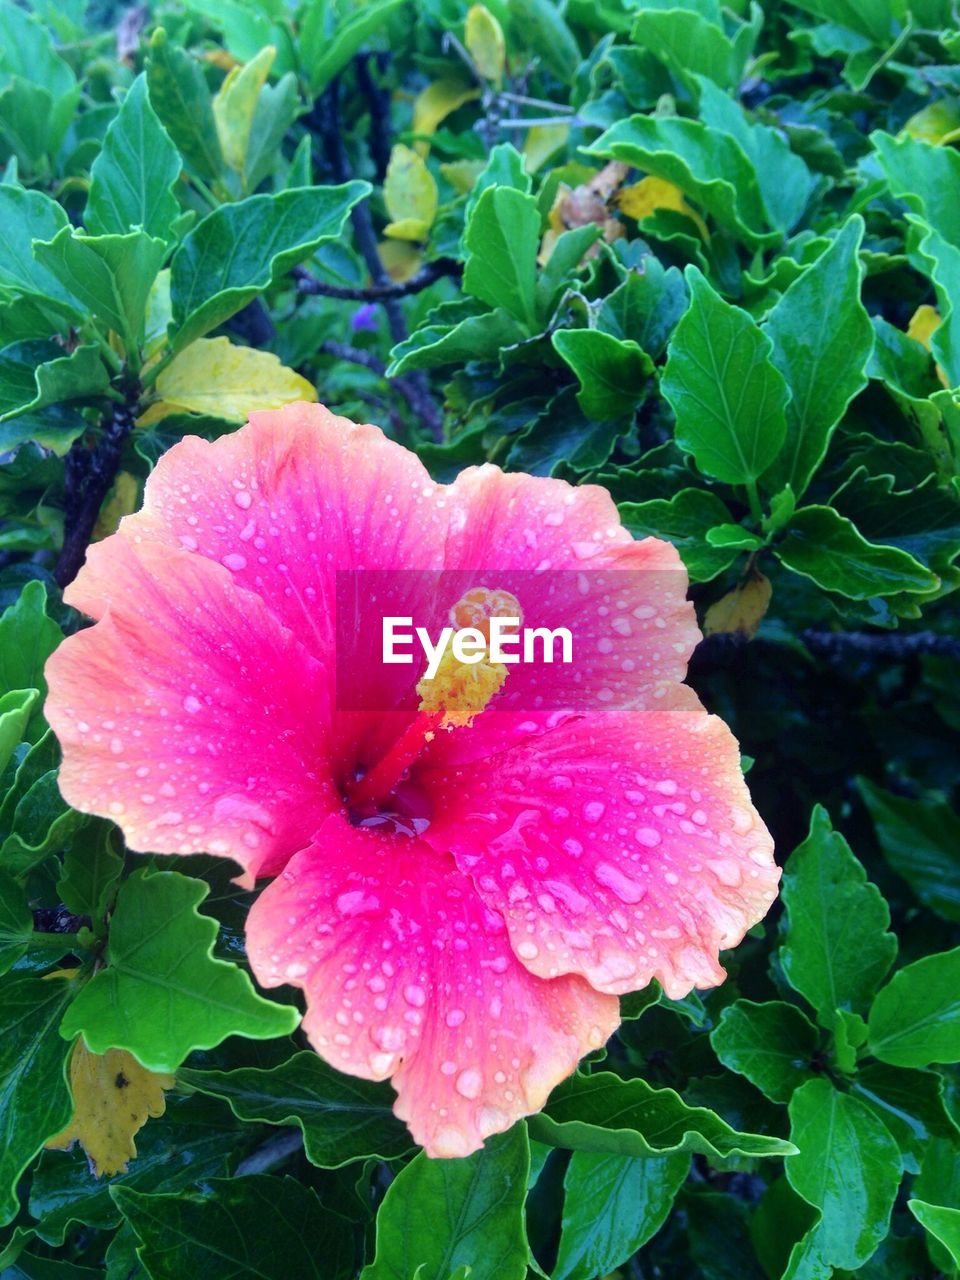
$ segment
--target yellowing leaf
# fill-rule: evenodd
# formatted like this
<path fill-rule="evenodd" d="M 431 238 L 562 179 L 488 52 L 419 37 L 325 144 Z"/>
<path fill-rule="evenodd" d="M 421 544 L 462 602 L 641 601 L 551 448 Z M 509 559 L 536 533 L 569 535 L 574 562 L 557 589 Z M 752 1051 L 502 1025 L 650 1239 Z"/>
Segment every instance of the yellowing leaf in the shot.
<path fill-rule="evenodd" d="M 772 587 L 768 579 L 761 573 L 755 572 L 746 582 L 739 585 L 711 606 L 705 615 L 703 629 L 705 635 L 720 633 L 739 633 L 750 639 L 754 636 L 768 608 L 772 594 Z"/>
<path fill-rule="evenodd" d="M 122 518 L 136 510 L 139 503 L 139 488 L 137 478 L 129 472 L 119 471 L 109 493 L 99 512 L 92 534 L 92 541 L 96 541 L 115 533 Z"/>
<path fill-rule="evenodd" d="M 158 273 L 148 294 L 146 314 L 144 324 L 144 344 L 143 349 L 145 358 L 148 362 L 166 345 L 168 326 L 172 318 L 171 285 L 171 272 L 169 268 L 165 268 Z"/>
<path fill-rule="evenodd" d="M 459 195 L 463 195 L 472 190 L 479 175 L 485 167 L 485 163 L 480 160 L 460 160 L 439 164 L 440 171 L 445 180 L 450 184 Z"/>
<path fill-rule="evenodd" d="M 499 85 L 503 76 L 506 54 L 504 34 L 499 21 L 484 5 L 479 3 L 471 6 L 466 15 L 465 30 L 465 45 L 479 73 L 486 79 Z"/>
<path fill-rule="evenodd" d="M 919 342 L 927 351 L 931 351 L 931 338 L 941 324 L 941 317 L 939 311 L 934 307 L 928 304 L 923 304 L 916 309 L 910 320 L 907 331 L 907 336 Z M 949 381 L 945 371 L 938 363 L 935 367 L 938 378 L 944 387 L 949 388 Z"/>
<path fill-rule="evenodd" d="M 177 410 L 207 414 L 230 421 L 244 422 L 252 411 L 279 408 L 294 401 L 316 401 L 316 389 L 298 374 L 283 365 L 273 353 L 233 345 L 225 336 L 212 339 L 199 339 L 188 346 L 157 376 L 156 387 L 160 399 Z"/>
<path fill-rule="evenodd" d="M 378 247 L 381 259 L 391 279 L 396 282 L 402 282 L 412 277 L 422 264 L 423 257 L 419 248 L 411 243 L 400 240 L 381 241 Z"/>
<path fill-rule="evenodd" d="M 70 1083 L 74 1104 L 74 1115 L 64 1130 L 47 1141 L 47 1148 L 66 1149 L 79 1139 L 97 1176 L 110 1176 L 126 1169 L 128 1162 L 136 1156 L 134 1136 L 149 1118 L 161 1116 L 166 1108 L 163 1090 L 174 1086 L 174 1076 L 147 1071 L 127 1050 L 112 1049 L 101 1055 L 90 1053 L 81 1035 L 76 1041 L 70 1060 Z"/>
<path fill-rule="evenodd" d="M 276 47 L 267 45 L 247 64 L 231 69 L 213 101 L 213 111 L 222 151 L 227 164 L 237 172 L 243 174 L 254 116 L 259 98 L 276 55 Z"/>
<path fill-rule="evenodd" d="M 570 130 L 569 126 L 564 124 L 534 126 L 527 133 L 523 148 L 524 166 L 528 174 L 535 174 L 558 151 L 566 145 Z"/>
<path fill-rule="evenodd" d="M 415 150 L 398 143 L 392 149 L 384 186 L 384 199 L 391 221 L 383 233 L 394 239 L 421 241 L 425 239 L 435 218 L 438 204 L 438 193 L 436 183 L 423 158 Z"/>
<path fill-rule="evenodd" d="M 679 212 L 693 221 L 705 239 L 709 238 L 708 230 L 699 214 L 687 203 L 681 190 L 673 184 L 653 176 L 648 176 L 631 186 L 622 189 L 619 194 L 618 202 L 621 212 L 638 221 L 653 214 L 658 208 Z"/>
<path fill-rule="evenodd" d="M 417 96 L 413 105 L 412 132 L 421 135 L 432 135 L 447 116 L 464 104 L 479 97 L 479 90 L 460 79 L 446 77 L 428 84 Z M 426 156 L 430 144 L 425 138 L 415 142 L 415 149 L 421 156 Z"/>
<path fill-rule="evenodd" d="M 935 145 L 948 145 L 960 137 L 960 106 L 954 98 L 942 98 L 926 106 L 909 118 L 901 131 L 901 136 L 905 135 L 925 141 Z"/>

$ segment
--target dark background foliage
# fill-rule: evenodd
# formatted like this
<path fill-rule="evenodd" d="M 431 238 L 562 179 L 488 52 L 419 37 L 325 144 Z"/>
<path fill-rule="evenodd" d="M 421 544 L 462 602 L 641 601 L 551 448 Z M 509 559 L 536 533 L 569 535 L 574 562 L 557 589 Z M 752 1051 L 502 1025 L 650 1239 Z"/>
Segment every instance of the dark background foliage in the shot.
<path fill-rule="evenodd" d="M 400 1279 L 657 1277 L 903 1280 L 956 1274 L 960 1259 L 960 823 L 955 815 L 960 414 L 960 154 L 960 27 L 950 0 L 733 0 L 489 0 L 486 8 L 459 0 L 192 0 L 129 7 L 77 0 L 0 1 L 0 828 L 0 1193 L 3 1278 L 244 1276 Z M 43 660 L 81 620 L 60 599 L 89 545 L 135 506 L 160 454 L 188 432 L 215 438 L 257 408 L 315 389 L 333 410 L 380 424 L 444 480 L 478 461 L 609 487 L 630 530 L 677 543 L 705 631 L 689 680 L 739 736 L 754 799 L 774 834 L 785 873 L 781 902 L 732 955 L 722 987 L 672 1002 L 653 989 L 625 999 L 622 1031 L 532 1118 L 466 1161 L 426 1162 L 391 1115 L 391 1090 L 340 1076 L 305 1049 L 290 1002 L 261 999 L 246 977 L 242 938 L 247 899 L 214 860 L 125 856 L 116 828 L 66 809 L 55 786 L 59 747 L 43 721 Z M 174 1079 L 164 1115 L 146 1122 L 127 1171 L 96 1179 L 82 1149 L 42 1150 L 72 1117 L 67 1059 L 79 1032 L 97 1054 L 115 1046 Z M 115 1009 L 141 983 L 159 991 L 157 1020 L 120 1031 Z M 150 919 L 160 941 L 130 964 L 125 922 Z M 195 947 L 194 992 L 166 981 L 187 948 Z M 201 993 L 215 978 L 225 996 L 215 1022 Z"/>

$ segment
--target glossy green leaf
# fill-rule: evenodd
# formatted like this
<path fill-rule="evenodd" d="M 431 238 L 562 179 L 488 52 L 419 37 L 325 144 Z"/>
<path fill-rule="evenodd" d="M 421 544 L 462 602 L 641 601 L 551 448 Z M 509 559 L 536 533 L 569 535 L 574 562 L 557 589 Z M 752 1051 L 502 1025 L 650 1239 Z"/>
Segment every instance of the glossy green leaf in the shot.
<path fill-rule="evenodd" d="M 238 1118 L 245 1121 L 260 1121 L 275 1125 L 295 1124 L 302 1130 L 307 1158 L 322 1168 L 333 1168 L 374 1155 L 386 1160 L 409 1152 L 412 1142 L 406 1129 L 392 1114 L 393 1095 L 386 1084 L 349 1077 L 329 1066 L 313 1050 L 296 1054 L 273 1069 L 243 1068 L 231 1071 L 181 1069 L 178 1078 L 186 1084 L 227 1101 Z"/>
<path fill-rule="evenodd" d="M 370 191 L 366 182 L 350 182 L 341 186 L 292 189 L 275 195 L 261 194 L 216 209 L 187 234 L 171 261 L 171 289 L 175 350 L 180 350 L 222 323 L 323 244 L 340 236 L 350 209 Z"/>
<path fill-rule="evenodd" d="M 721 1157 L 737 1154 L 755 1156 L 785 1156 L 792 1152 L 791 1144 L 765 1135 L 738 1132 L 710 1109 L 690 1106 L 672 1089 L 655 1088 L 640 1078 L 624 1080 L 606 1071 L 586 1076 L 573 1076 L 555 1089 L 542 1112 L 529 1121 L 531 1135 L 541 1142 L 574 1150 L 625 1156 L 644 1157 L 682 1151 Z"/>
<path fill-rule="evenodd" d="M 551 1280 L 592 1280 L 615 1271 L 658 1231 L 670 1211 L 676 1194 L 689 1171 L 690 1157 L 682 1153 L 645 1159 L 573 1152 L 565 1175 L 562 1228 L 556 1264 L 551 1272 Z"/>
<path fill-rule="evenodd" d="M 66 289 L 86 306 L 94 317 L 119 334 L 130 358 L 139 348 L 150 289 L 166 255 L 166 243 L 139 230 L 120 235 L 85 236 L 66 226 L 49 242 L 35 241 L 34 252 L 38 261 L 60 280 Z"/>
<path fill-rule="evenodd" d="M 6 769 L 15 750 L 25 735 L 32 711 L 39 700 L 39 693 L 37 689 L 12 690 L 0 696 L 0 775 Z"/>
<path fill-rule="evenodd" d="M 518 1122 L 509 1132 L 486 1139 L 483 1149 L 464 1159 L 430 1159 L 421 1153 L 392 1181 L 378 1215 L 375 1259 L 362 1271 L 362 1280 L 439 1280 L 448 1280 L 466 1263 L 472 1280 L 523 1280 L 527 1274 L 527 1249 L 523 1220 L 523 1207 L 529 1163 L 529 1147 L 524 1125 Z"/>
<path fill-rule="evenodd" d="M 799 1008 L 781 1001 L 758 1003 L 741 999 L 726 1007 L 710 1037 L 715 1053 L 724 1065 L 744 1076 L 772 1100 L 781 1103 L 788 1102 L 794 1091 L 813 1076 L 812 1064 L 819 1045 L 818 1031 Z"/>
<path fill-rule="evenodd" d="M 936 1205 L 915 1198 L 908 1201 L 908 1207 L 918 1222 L 948 1250 L 956 1266 L 960 1269 L 960 1208 Z"/>
<path fill-rule="evenodd" d="M 960 1130 L 948 1114 L 944 1097 L 945 1079 L 937 1072 L 894 1067 L 884 1063 L 870 1063 L 859 1068 L 851 1085 L 851 1092 L 870 1107 L 896 1139 L 905 1157 L 912 1157 L 914 1162 L 911 1172 L 917 1172 L 932 1140 L 945 1139 L 954 1144 L 960 1143 Z"/>
<path fill-rule="evenodd" d="M 960 1061 L 960 948 L 925 956 L 899 970 L 875 998 L 868 1020 L 870 1052 L 883 1061 L 895 1065 L 911 1067 L 924 1067 L 932 1063 L 951 1063 Z"/>
<path fill-rule="evenodd" d="M 862 220 L 850 218 L 829 248 L 793 282 L 770 313 L 762 331 L 774 342 L 771 358 L 784 377 L 792 395 L 786 409 L 787 430 L 784 448 L 763 478 L 766 486 L 779 490 L 789 483 L 796 497 L 801 496 L 824 457 L 833 432 L 851 400 L 867 384 L 866 365 L 873 346 L 873 328 L 860 298 L 861 267 L 857 256 L 863 233 Z"/>
<path fill-rule="evenodd" d="M 114 899 L 123 868 L 122 842 L 119 833 L 112 823 L 101 821 L 88 826 L 75 837 L 64 856 L 62 872 L 57 884 L 57 890 L 64 905 L 76 915 L 88 917 L 95 926 L 102 921 Z"/>
<path fill-rule="evenodd" d="M 616 338 L 597 329 L 567 329 L 554 332 L 551 339 L 554 348 L 574 373 L 580 384 L 578 400 L 587 417 L 601 420 L 613 418 L 631 412 L 642 398 L 653 369 L 653 362 L 635 341 Z"/>
<path fill-rule="evenodd" d="M 15 1188 L 20 1175 L 48 1139 L 66 1125 L 73 1110 L 64 1072 L 70 1047 L 56 1030 L 74 989 L 74 981 L 58 976 L 43 978 L 27 973 L 11 973 L 0 979 L 0 1224 L 7 1224 L 19 1209 Z"/>
<path fill-rule="evenodd" d="M 887 930 L 890 920 L 888 906 L 841 834 L 833 829 L 828 813 L 820 806 L 814 807 L 809 834 L 787 860 L 780 894 L 787 913 L 785 940 L 779 953 L 786 980 L 812 1004 L 822 1025 L 831 1026 L 833 1011 L 840 1009 L 865 1012 L 874 993 L 892 964 L 897 952 L 897 938 Z"/>
<path fill-rule="evenodd" d="M 48 303 L 56 312 L 63 311 L 75 319 L 84 318 L 83 305 L 64 285 L 56 274 L 34 257 L 33 242 L 50 240 L 68 226 L 69 220 L 62 207 L 43 193 L 0 183 L 0 286 Z"/>
<path fill-rule="evenodd" d="M 59 625 L 47 615 L 47 591 L 42 582 L 36 581 L 26 583 L 15 602 L 0 615 L 0 691 L 37 689 L 41 701 L 46 695 L 47 688 L 43 673 L 47 659 L 64 637 Z M 33 708 L 36 715 L 42 708 L 38 705 Z"/>
<path fill-rule="evenodd" d="M 62 1034 L 70 1038 L 82 1032 L 90 1049 L 99 1054 L 112 1047 L 128 1049 L 143 1065 L 154 1071 L 174 1071 L 192 1049 L 212 1047 L 233 1033 L 261 1040 L 289 1033 L 299 1022 L 297 1010 L 259 997 L 246 974 L 234 964 L 214 958 L 211 953 L 217 933 L 216 922 L 196 910 L 209 891 L 203 883 L 174 872 L 136 871 L 121 887 L 111 922 L 105 966 L 82 988 L 63 1021 Z"/>
<path fill-rule="evenodd" d="M 868 542 L 851 522 L 826 505 L 801 507 L 792 517 L 786 535 L 777 548 L 777 554 L 786 567 L 810 579 L 823 589 L 857 600 L 896 595 L 902 592 L 929 592 L 937 587 L 939 579 L 913 556 L 900 548 Z"/>
<path fill-rule="evenodd" d="M 634 341 L 653 358 L 658 358 L 664 350 L 671 331 L 687 307 L 687 290 L 682 274 L 677 267 L 665 268 L 655 256 L 647 255 L 642 259 L 641 270 L 629 269 L 624 282 L 606 296 L 597 313 L 597 327 L 617 338 Z"/>
<path fill-rule="evenodd" d="M 494 307 L 501 307 L 526 326 L 527 333 L 535 333 L 537 325 L 536 298 L 536 259 L 540 236 L 540 217 L 535 199 L 511 188 L 491 187 L 484 191 L 477 203 L 466 229 L 463 242 L 467 257 L 462 286 L 466 292 Z"/>
<path fill-rule="evenodd" d="M 693 581 L 708 581 L 727 569 L 737 557 L 737 548 L 715 547 L 706 541 L 707 531 L 730 520 L 730 512 L 717 495 L 705 489 L 685 488 L 667 500 L 659 498 L 637 503 L 629 502 L 619 504 L 619 512 L 624 525 L 637 537 L 650 536 L 666 538 L 676 546 Z"/>
<path fill-rule="evenodd" d="M 336 10 L 325 4 L 314 4 L 308 8 L 301 35 L 300 50 L 312 94 L 316 97 L 350 61 L 364 42 L 377 33 L 383 31 L 384 25 L 401 5 L 404 0 L 371 0 L 366 4 L 346 13 L 342 20 L 336 20 Z"/>
<path fill-rule="evenodd" d="M 0 975 L 5 974 L 27 950 L 33 930 L 33 917 L 23 887 L 4 871 L 0 871 Z"/>
<path fill-rule="evenodd" d="M 215 1276 L 219 1280 L 293 1280 L 344 1280 L 353 1274 L 354 1243 L 349 1222 L 322 1207 L 315 1192 L 294 1179 L 256 1175 L 231 1179 L 209 1179 L 201 1192 L 146 1194 L 118 1184 L 112 1191 L 116 1204 L 141 1241 L 139 1252 L 152 1280 L 182 1280 L 187 1276 Z"/>
<path fill-rule="evenodd" d="M 109 385 L 109 377 L 96 345 L 79 346 L 68 354 L 55 343 L 35 340 L 12 344 L 0 350 L 0 423 L 60 402 L 101 396 Z"/>
<path fill-rule="evenodd" d="M 525 328 L 503 309 L 462 317 L 464 309 L 459 303 L 442 305 L 429 315 L 429 321 L 392 349 L 388 373 L 392 378 L 417 369 L 427 369 L 474 360 L 498 360 L 502 351 L 523 341 L 526 336 Z M 453 323 L 444 321 L 449 314 Z"/>
<path fill-rule="evenodd" d="M 222 174 L 224 163 L 213 114 L 211 96 L 199 63 L 190 55 L 170 42 L 166 30 L 158 25 L 151 39 L 146 72 L 150 103 L 187 165 L 203 178 L 216 180 Z"/>
<path fill-rule="evenodd" d="M 686 277 L 692 298 L 689 309 L 674 331 L 661 387 L 676 416 L 676 439 L 681 448 L 692 454 L 703 471 L 731 484 L 752 482 L 774 462 L 786 434 L 785 407 L 789 396 L 785 381 L 770 359 L 772 344 L 746 312 L 723 301 L 696 267 L 687 267 Z"/>
<path fill-rule="evenodd" d="M 728 36 L 719 23 L 712 21 L 692 7 L 678 6 L 659 9 L 654 6 L 638 12 L 632 31 L 632 40 L 663 62 L 682 80 L 696 88 L 696 77 L 703 76 L 710 82 L 725 88 L 733 88 L 741 81 L 759 30 L 745 24 L 738 24 L 732 37 Z"/>
<path fill-rule="evenodd" d="M 748 245 L 756 247 L 776 243 L 781 233 L 769 230 L 757 176 L 739 144 L 727 133 L 710 128 L 699 121 L 665 116 L 658 117 L 637 115 L 617 122 L 586 150 L 590 154 L 607 159 L 617 160 L 672 183 L 716 221 Z"/>
<path fill-rule="evenodd" d="M 949 805 L 937 800 L 912 800 L 881 789 L 862 777 L 858 782 L 860 792 L 872 818 L 881 849 L 888 863 L 910 886 L 922 903 L 948 920 L 960 921 L 960 821 Z"/>
<path fill-rule="evenodd" d="M 831 1268 L 857 1269 L 867 1261 L 885 1235 L 902 1174 L 900 1150 L 888 1130 L 863 1103 L 848 1094 L 838 1092 L 825 1078 L 809 1081 L 796 1091 L 790 1103 L 791 1136 L 800 1152 L 786 1163 L 786 1174 L 792 1188 L 820 1212 L 820 1220 L 794 1248 L 786 1276 L 797 1279 L 827 1274 Z"/>
<path fill-rule="evenodd" d="M 54 734 L 48 730 L 19 760 L 13 777 L 7 774 L 9 788 L 0 805 L 0 861 L 7 871 L 16 876 L 27 874 L 50 854 L 62 851 L 76 831 L 87 822 L 87 816 L 68 807 L 61 796 L 57 783 L 60 749 Z"/>

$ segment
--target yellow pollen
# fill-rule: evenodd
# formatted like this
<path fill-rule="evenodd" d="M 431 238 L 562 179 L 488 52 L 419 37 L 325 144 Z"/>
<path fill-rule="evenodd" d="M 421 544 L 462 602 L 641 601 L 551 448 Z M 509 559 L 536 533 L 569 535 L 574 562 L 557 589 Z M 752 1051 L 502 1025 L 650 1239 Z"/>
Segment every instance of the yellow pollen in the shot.
<path fill-rule="evenodd" d="M 441 728 L 468 727 L 504 685 L 509 671 L 504 664 L 489 660 L 489 618 L 494 617 L 517 618 L 522 625 L 522 610 L 516 598 L 509 592 L 478 587 L 467 591 L 449 612 L 450 621 L 457 628 L 473 627 L 488 639 L 488 652 L 477 661 L 470 663 L 460 661 L 450 647 L 446 649 L 433 679 L 422 678 L 416 686 L 420 696 L 419 711 L 434 715 L 442 713 Z"/>

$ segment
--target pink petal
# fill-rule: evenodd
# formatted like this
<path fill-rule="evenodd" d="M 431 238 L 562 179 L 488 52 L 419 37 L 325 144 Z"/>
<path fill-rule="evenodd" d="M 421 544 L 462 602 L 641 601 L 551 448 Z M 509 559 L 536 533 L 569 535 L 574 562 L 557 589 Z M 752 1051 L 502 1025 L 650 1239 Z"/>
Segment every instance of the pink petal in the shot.
<path fill-rule="evenodd" d="M 391 1078 L 398 1095 L 395 1110 L 432 1156 L 461 1156 L 478 1148 L 485 1138 L 540 1108 L 555 1084 L 572 1072 L 580 1056 L 603 1043 L 619 1023 L 616 1002 L 574 977 L 545 982 L 531 975 L 512 955 L 501 917 L 484 906 L 469 879 L 457 871 L 452 859 L 417 840 L 354 828 L 336 816 L 326 823 L 315 846 L 298 854 L 253 905 L 247 925 L 248 954 L 257 979 L 267 987 L 290 983 L 305 989 L 309 1006 L 303 1026 L 316 1049 L 338 1069 L 369 1079 Z"/>
<path fill-rule="evenodd" d="M 60 786 L 66 800 L 78 809 L 115 819 L 133 850 L 183 854 L 204 851 L 233 858 L 251 877 L 279 869 L 293 851 L 305 846 L 337 800 L 325 767 L 329 727 L 326 672 L 253 594 L 238 587 L 226 568 L 182 551 L 145 542 L 135 550 L 125 539 L 111 538 L 90 549 L 91 573 L 112 584 L 114 600 L 98 624 L 67 639 L 46 663 L 50 692 L 45 712 L 64 749 Z"/>
<path fill-rule="evenodd" d="M 485 586 L 511 591 L 521 603 L 526 626 L 568 627 L 574 639 L 574 662 L 568 666 L 513 666 L 499 704 L 503 709 L 568 708 L 584 711 L 643 706 L 659 686 L 683 679 L 689 658 L 700 637 L 692 605 L 686 599 L 688 576 L 673 545 L 650 537 L 637 543 L 623 527 L 608 491 L 596 486 L 571 487 L 565 481 L 506 473 L 490 465 L 464 471 L 450 488 L 452 514 L 445 558 L 446 569 L 472 570 Z"/>
<path fill-rule="evenodd" d="M 488 760 L 426 772 L 420 781 L 430 791 L 434 817 L 423 837 L 438 850 L 452 850 L 461 869 L 472 875 L 485 902 L 504 916 L 515 953 L 533 973 L 545 978 L 571 973 L 583 975 L 597 990 L 619 994 L 641 988 L 656 978 L 672 998 L 722 981 L 718 952 L 733 945 L 769 910 L 779 878 L 768 832 L 754 809 L 741 773 L 737 743 L 726 726 L 696 706 L 566 721 L 539 738 L 524 740 Z"/>

